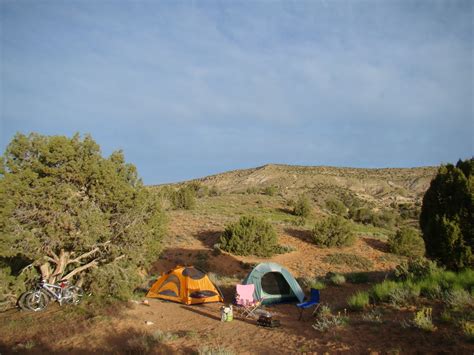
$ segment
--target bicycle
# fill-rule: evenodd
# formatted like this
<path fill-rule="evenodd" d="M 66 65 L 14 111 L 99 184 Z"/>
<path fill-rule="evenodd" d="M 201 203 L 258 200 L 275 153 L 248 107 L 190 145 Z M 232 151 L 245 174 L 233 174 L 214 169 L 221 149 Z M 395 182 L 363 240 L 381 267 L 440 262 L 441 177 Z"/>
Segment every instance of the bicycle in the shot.
<path fill-rule="evenodd" d="M 60 305 L 67 304 L 75 305 L 79 304 L 85 292 L 79 287 L 74 285 L 70 286 L 68 280 L 62 280 L 57 284 L 52 284 L 48 283 L 44 280 L 41 280 L 37 285 L 36 289 L 25 292 L 19 297 L 18 304 L 22 310 L 35 311 L 35 312 L 44 310 L 48 305 L 51 300 L 57 301 Z"/>

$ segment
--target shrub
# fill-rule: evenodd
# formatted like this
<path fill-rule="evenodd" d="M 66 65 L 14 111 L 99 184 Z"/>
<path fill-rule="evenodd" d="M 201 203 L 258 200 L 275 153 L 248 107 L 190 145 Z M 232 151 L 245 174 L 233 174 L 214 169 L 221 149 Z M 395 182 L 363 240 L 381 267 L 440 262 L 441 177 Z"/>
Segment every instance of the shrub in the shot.
<path fill-rule="evenodd" d="M 328 273 L 328 275 L 326 276 L 330 283 L 331 283 L 338 286 L 343 285 L 346 281 L 344 275 L 336 273 Z"/>
<path fill-rule="evenodd" d="M 400 255 L 411 257 L 422 257 L 425 252 L 425 247 L 424 242 L 416 229 L 410 228 L 403 228 L 398 230 L 394 236 L 390 236 L 388 241 L 390 252 Z"/>
<path fill-rule="evenodd" d="M 340 311 L 337 315 L 332 315 L 330 308 L 326 306 L 322 306 L 319 311 L 315 322 L 312 326 L 315 330 L 317 330 L 321 332 L 325 332 L 331 329 L 344 326 L 348 324 L 349 319 L 345 313 L 341 315 Z"/>
<path fill-rule="evenodd" d="M 355 242 L 355 237 L 351 230 L 351 227 L 348 221 L 343 218 L 339 216 L 330 216 L 330 217 L 317 223 L 314 228 L 312 232 L 313 241 L 314 241 L 316 245 L 323 247 L 340 247 L 353 245 Z"/>
<path fill-rule="evenodd" d="M 295 203 L 294 210 L 294 215 L 305 218 L 309 217 L 311 213 L 311 205 L 309 200 L 306 196 L 302 195 L 300 195 Z"/>
<path fill-rule="evenodd" d="M 435 331 L 437 328 L 433 325 L 432 318 L 432 308 L 423 308 L 420 311 L 416 312 L 416 313 L 412 322 L 413 326 L 414 326 L 423 330 L 431 332 Z"/>
<path fill-rule="evenodd" d="M 271 224 L 256 217 L 250 216 L 242 216 L 238 222 L 228 225 L 220 238 L 221 249 L 237 255 L 252 255 L 264 257 L 268 257 L 273 255 L 278 251 L 277 236 L 275 231 Z"/>
<path fill-rule="evenodd" d="M 278 188 L 276 186 L 272 185 L 264 188 L 263 193 L 266 195 L 271 196 L 275 196 L 277 194 L 278 190 Z"/>
<path fill-rule="evenodd" d="M 453 290 L 447 292 L 444 299 L 447 306 L 451 309 L 455 311 L 462 311 L 468 309 L 474 309 L 474 300 L 470 293 L 465 290 L 461 289 L 457 289 Z"/>
<path fill-rule="evenodd" d="M 363 292 L 359 291 L 350 297 L 347 302 L 350 309 L 353 310 L 359 311 L 364 309 L 364 308 L 368 306 L 369 302 L 369 296 L 368 292 Z"/>
<path fill-rule="evenodd" d="M 440 270 L 434 262 L 425 258 L 417 258 L 402 263 L 396 267 L 395 272 L 395 276 L 399 279 L 403 280 L 411 278 L 412 279 L 419 279 L 427 277 Z"/>
<path fill-rule="evenodd" d="M 309 287 L 312 288 L 319 290 L 322 290 L 326 288 L 326 284 L 323 281 L 319 280 L 315 280 L 309 284 Z"/>
<path fill-rule="evenodd" d="M 246 194 L 257 194 L 259 190 L 255 187 L 253 186 L 249 187 L 246 190 Z"/>
<path fill-rule="evenodd" d="M 325 205 L 328 210 L 332 213 L 336 215 L 343 216 L 343 217 L 347 215 L 347 209 L 345 205 L 340 201 L 334 198 L 330 198 L 325 201 Z"/>
<path fill-rule="evenodd" d="M 472 266 L 474 262 L 473 248 L 474 242 L 474 218 L 473 214 L 474 208 L 473 204 L 474 200 L 474 158 L 463 161 L 459 160 L 456 166 L 449 164 L 440 167 L 436 176 L 431 182 L 430 186 L 424 195 L 420 218 L 420 224 L 425 242 L 427 256 L 436 260 L 441 264 L 451 269 L 459 269 Z"/>
<path fill-rule="evenodd" d="M 196 193 L 193 187 L 187 186 L 183 186 L 178 190 L 173 193 L 172 198 L 172 204 L 174 209 L 184 209 L 189 210 L 194 208 L 196 203 Z"/>
<path fill-rule="evenodd" d="M 390 296 L 393 292 L 393 291 L 399 287 L 397 283 L 393 281 L 387 280 L 386 280 L 381 283 L 377 284 L 373 286 L 371 294 L 375 301 L 377 301 L 386 302 L 390 300 Z"/>
<path fill-rule="evenodd" d="M 358 255 L 352 254 L 338 253 L 325 256 L 322 261 L 329 264 L 334 265 L 343 265 L 351 267 L 351 268 L 368 270 L 373 266 L 373 262 L 366 258 Z"/>
<path fill-rule="evenodd" d="M 375 323 L 382 323 L 382 314 L 380 310 L 373 308 L 370 312 L 363 314 L 362 319 L 365 321 Z"/>
<path fill-rule="evenodd" d="M 389 295 L 389 300 L 391 304 L 397 307 L 406 306 L 410 305 L 415 303 L 420 294 L 420 286 L 417 284 L 410 281 L 406 281 L 406 282 L 398 284 L 396 288 L 392 289 Z"/>
<path fill-rule="evenodd" d="M 461 328 L 464 334 L 469 342 L 474 342 L 474 322 L 470 321 L 463 321 L 461 324 Z"/>
<path fill-rule="evenodd" d="M 221 194 L 219 190 L 218 191 L 217 187 L 213 186 L 209 189 L 208 195 L 211 197 L 218 196 Z"/>

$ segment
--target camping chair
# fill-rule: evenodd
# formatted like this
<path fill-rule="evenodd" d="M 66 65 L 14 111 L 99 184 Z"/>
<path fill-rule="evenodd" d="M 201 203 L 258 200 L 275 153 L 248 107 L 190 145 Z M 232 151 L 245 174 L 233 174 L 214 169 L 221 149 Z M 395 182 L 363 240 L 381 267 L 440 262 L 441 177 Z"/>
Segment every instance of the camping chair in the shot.
<path fill-rule="evenodd" d="M 241 313 L 242 316 L 246 318 L 256 317 L 257 315 L 255 312 L 259 309 L 262 304 L 262 300 L 255 300 L 253 296 L 255 289 L 255 284 L 242 285 L 238 284 L 236 287 L 236 304 Z"/>
<path fill-rule="evenodd" d="M 303 316 L 303 311 L 314 306 L 315 308 L 313 311 L 312 315 L 314 315 L 319 307 L 320 305 L 320 291 L 317 289 L 311 288 L 310 300 L 303 303 L 300 303 L 296 305 L 300 310 L 300 313 L 299 320 L 301 320 Z"/>

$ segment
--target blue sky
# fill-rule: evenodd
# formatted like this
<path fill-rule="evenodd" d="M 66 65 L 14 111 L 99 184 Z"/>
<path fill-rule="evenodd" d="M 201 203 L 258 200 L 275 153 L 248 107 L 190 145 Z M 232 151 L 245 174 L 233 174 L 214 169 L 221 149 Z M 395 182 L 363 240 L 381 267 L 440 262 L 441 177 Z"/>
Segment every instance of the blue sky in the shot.
<path fill-rule="evenodd" d="M 412 167 L 452 162 L 474 155 L 473 70 L 473 1 L 224 1 L 43 1 L 1 1 L 1 58 L 0 147 L 3 151 L 15 132 L 71 135 L 75 132 L 92 134 L 106 155 L 123 148 L 127 161 L 135 164 L 145 183 L 151 184 L 183 180 L 228 170 L 277 163 L 363 167 Z"/>

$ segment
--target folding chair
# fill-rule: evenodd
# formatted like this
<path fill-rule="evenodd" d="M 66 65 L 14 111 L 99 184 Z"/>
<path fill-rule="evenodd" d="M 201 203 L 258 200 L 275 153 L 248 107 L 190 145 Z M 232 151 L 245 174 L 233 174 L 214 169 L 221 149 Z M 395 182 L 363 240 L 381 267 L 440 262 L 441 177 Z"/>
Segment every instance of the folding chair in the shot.
<path fill-rule="evenodd" d="M 242 316 L 246 318 L 257 317 L 256 311 L 259 309 L 262 304 L 262 300 L 255 300 L 253 296 L 255 289 L 254 284 L 242 285 L 238 284 L 236 287 L 236 304 Z"/>
<path fill-rule="evenodd" d="M 314 306 L 315 308 L 312 313 L 312 315 L 314 315 L 319 307 L 320 305 L 320 291 L 317 289 L 311 288 L 310 300 L 303 303 L 300 303 L 296 305 L 300 310 L 300 313 L 299 320 L 301 320 L 303 316 L 303 311 Z"/>

